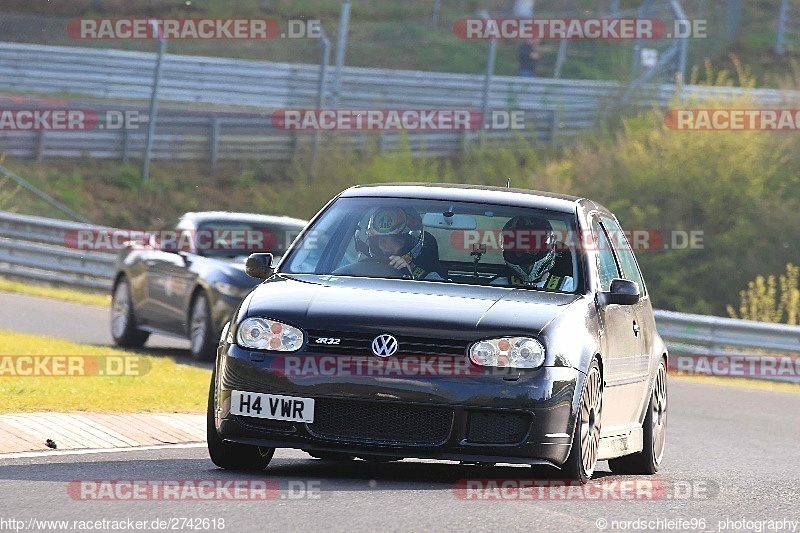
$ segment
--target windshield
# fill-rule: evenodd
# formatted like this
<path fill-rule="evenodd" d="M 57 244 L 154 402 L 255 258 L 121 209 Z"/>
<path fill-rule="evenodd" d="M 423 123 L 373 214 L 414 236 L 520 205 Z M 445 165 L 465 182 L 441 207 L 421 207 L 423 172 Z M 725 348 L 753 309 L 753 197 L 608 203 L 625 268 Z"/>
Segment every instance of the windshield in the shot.
<path fill-rule="evenodd" d="M 281 266 L 281 273 L 393 278 L 423 281 L 436 281 L 475 285 L 510 286 L 575 293 L 582 284 L 575 250 L 563 245 L 564 237 L 575 234 L 575 215 L 517 207 L 461 202 L 388 198 L 340 198 L 314 222 Z"/>
<path fill-rule="evenodd" d="M 294 239 L 300 232 L 302 226 L 297 227 L 259 224 L 242 220 L 224 220 L 206 221 L 199 225 L 192 240 L 198 254 L 208 257 L 227 258 L 246 256 L 251 253 L 262 252 L 270 252 L 276 255 L 282 255 Z"/>

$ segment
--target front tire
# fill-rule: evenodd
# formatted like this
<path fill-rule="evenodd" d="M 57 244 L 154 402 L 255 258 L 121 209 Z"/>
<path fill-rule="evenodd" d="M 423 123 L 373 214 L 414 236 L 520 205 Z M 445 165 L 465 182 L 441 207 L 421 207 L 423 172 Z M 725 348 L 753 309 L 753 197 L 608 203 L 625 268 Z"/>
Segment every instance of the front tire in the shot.
<path fill-rule="evenodd" d="M 142 347 L 150 336 L 149 332 L 140 330 L 136 326 L 136 321 L 130 289 L 127 279 L 123 277 L 116 285 L 112 296 L 111 317 L 111 332 L 113 340 L 118 346 L 134 348 L 138 348 Z"/>
<path fill-rule="evenodd" d="M 562 465 L 561 469 L 566 478 L 586 483 L 593 475 L 597 462 L 602 413 L 602 378 L 597 360 L 593 359 L 583 384 L 573 437 L 573 442 L 567 461 Z"/>
<path fill-rule="evenodd" d="M 635 454 L 609 460 L 609 466 L 612 472 L 620 474 L 632 474 L 651 475 L 658 472 L 663 456 L 665 445 L 667 414 L 667 374 L 665 361 L 662 359 L 657 372 L 654 386 L 648 406 L 648 410 L 643 425 L 643 451 Z"/>
<path fill-rule="evenodd" d="M 208 361 L 213 359 L 215 355 L 218 341 L 214 335 L 210 308 L 207 296 L 200 290 L 194 297 L 191 304 L 188 322 L 189 326 L 190 353 L 193 358 L 200 361 Z"/>
<path fill-rule="evenodd" d="M 266 448 L 224 441 L 218 434 L 215 422 L 216 396 L 216 368 L 212 373 L 212 377 L 210 386 L 207 411 L 207 445 L 210 458 L 215 465 L 223 469 L 238 470 L 261 471 L 267 467 L 275 452 L 275 448 Z"/>

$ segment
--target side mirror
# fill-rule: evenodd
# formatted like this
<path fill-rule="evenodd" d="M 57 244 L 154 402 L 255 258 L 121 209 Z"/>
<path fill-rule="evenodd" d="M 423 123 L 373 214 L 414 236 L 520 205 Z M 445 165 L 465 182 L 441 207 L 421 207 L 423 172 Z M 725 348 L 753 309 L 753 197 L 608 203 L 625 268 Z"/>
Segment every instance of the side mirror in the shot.
<path fill-rule="evenodd" d="M 271 265 L 272 265 L 273 255 L 270 253 L 252 253 L 247 259 L 245 265 L 245 271 L 248 276 L 260 279 L 266 279 L 272 275 L 274 271 Z"/>
<path fill-rule="evenodd" d="M 640 297 L 640 292 L 638 286 L 634 281 L 616 278 L 612 280 L 609 292 L 600 293 L 602 297 L 602 301 L 606 304 L 633 305 L 639 301 Z"/>

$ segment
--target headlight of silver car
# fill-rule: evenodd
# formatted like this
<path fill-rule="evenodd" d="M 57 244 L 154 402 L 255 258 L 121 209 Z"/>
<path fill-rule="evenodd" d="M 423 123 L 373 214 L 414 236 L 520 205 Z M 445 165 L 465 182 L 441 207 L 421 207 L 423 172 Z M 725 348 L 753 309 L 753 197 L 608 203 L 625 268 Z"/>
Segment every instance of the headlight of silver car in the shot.
<path fill-rule="evenodd" d="M 290 352 L 300 349 L 304 341 L 304 335 L 302 331 L 295 327 L 275 321 L 263 318 L 247 318 L 240 323 L 237 329 L 237 343 L 242 347 L 254 349 Z"/>
<path fill-rule="evenodd" d="M 543 364 L 545 359 L 545 350 L 543 345 L 535 339 L 528 337 L 510 337 L 479 341 L 472 345 L 469 351 L 470 359 L 474 364 L 484 366 L 526 368 L 537 368 Z"/>

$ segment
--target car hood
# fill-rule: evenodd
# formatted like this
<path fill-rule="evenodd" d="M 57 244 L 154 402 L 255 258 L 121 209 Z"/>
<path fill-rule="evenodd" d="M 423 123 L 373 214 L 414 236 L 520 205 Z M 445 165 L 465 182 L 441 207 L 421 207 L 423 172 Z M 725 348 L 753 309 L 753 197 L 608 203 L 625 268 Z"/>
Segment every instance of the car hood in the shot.
<path fill-rule="evenodd" d="M 580 296 L 524 289 L 461 285 L 446 283 L 348 277 L 301 275 L 284 276 L 278 275 L 265 282 L 252 293 L 246 309 L 247 316 L 264 316 L 309 329 L 337 331 L 388 332 L 399 335 L 434 337 L 449 337 L 460 340 L 474 339 L 477 332 L 482 336 L 524 334 L 536 334 Z"/>

